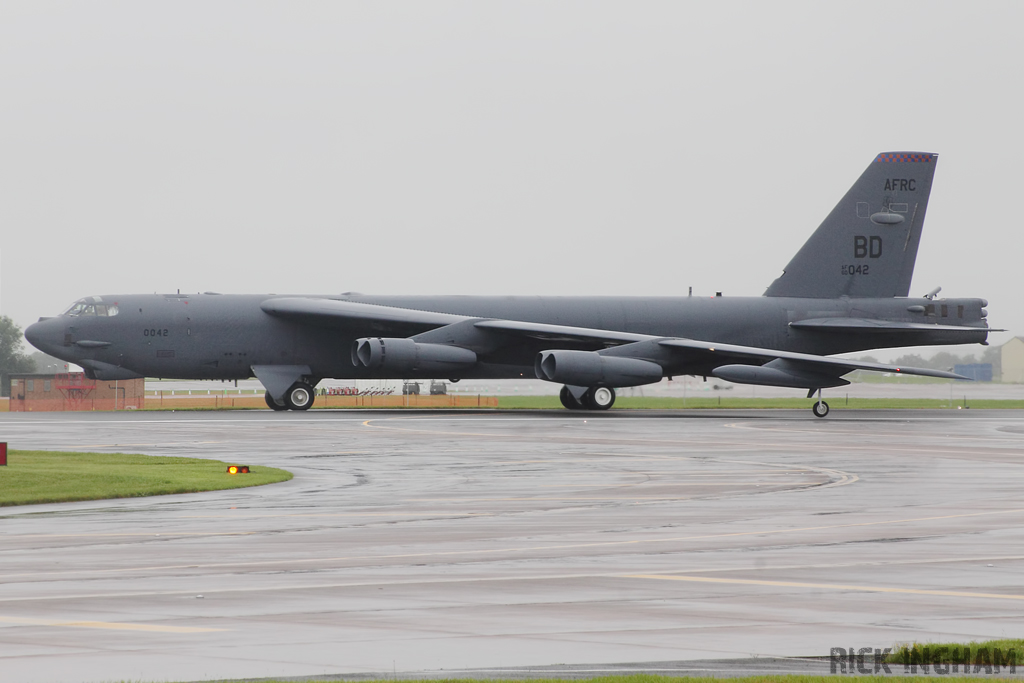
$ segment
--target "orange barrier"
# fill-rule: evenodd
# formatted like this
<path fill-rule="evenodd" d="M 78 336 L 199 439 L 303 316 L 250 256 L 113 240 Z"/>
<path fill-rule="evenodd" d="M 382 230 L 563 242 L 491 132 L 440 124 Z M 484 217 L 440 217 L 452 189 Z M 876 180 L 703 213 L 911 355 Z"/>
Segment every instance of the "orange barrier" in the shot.
<path fill-rule="evenodd" d="M 498 408 L 498 396 L 455 395 L 423 396 L 413 395 L 365 396 L 319 395 L 315 397 L 314 408 Z M 265 400 L 262 396 L 219 396 L 215 395 L 197 396 L 160 396 L 146 397 L 145 409 L 194 409 L 267 408 Z"/>
<path fill-rule="evenodd" d="M 219 409 L 242 408 L 268 408 L 263 396 L 243 395 L 203 395 L 165 396 L 161 395 L 157 396 L 148 396 L 145 401 L 145 409 Z"/>
<path fill-rule="evenodd" d="M 464 395 L 450 394 L 448 395 L 411 395 L 407 396 L 399 395 L 377 396 L 347 396 L 337 395 L 317 396 L 313 407 L 337 408 L 376 407 L 398 408 L 402 407 L 419 408 L 498 408 L 498 397 L 494 396 Z"/>
<path fill-rule="evenodd" d="M 264 396 L 242 395 L 217 395 L 165 396 L 161 395 L 126 399 L 113 399 L 86 399 L 70 402 L 65 399 L 10 400 L 6 398 L 0 399 L 0 412 L 108 411 L 146 409 L 150 410 L 197 409 L 230 409 L 234 408 L 267 409 Z M 426 395 L 351 396 L 335 395 L 317 395 L 313 408 L 498 408 L 498 396 L 458 395 L 434 396 Z"/>

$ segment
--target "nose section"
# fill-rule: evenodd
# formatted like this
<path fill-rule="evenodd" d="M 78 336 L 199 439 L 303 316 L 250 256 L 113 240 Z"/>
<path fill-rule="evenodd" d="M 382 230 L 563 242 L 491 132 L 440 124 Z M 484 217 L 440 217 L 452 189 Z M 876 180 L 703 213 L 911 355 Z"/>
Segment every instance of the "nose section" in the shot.
<path fill-rule="evenodd" d="M 38 349 L 47 353 L 53 354 L 53 348 L 59 344 L 59 339 L 61 328 L 59 321 L 41 318 L 38 322 L 28 326 L 24 333 L 26 339 L 30 344 Z"/>
<path fill-rule="evenodd" d="M 28 342 L 37 348 L 39 348 L 40 334 L 40 325 L 43 323 L 37 322 L 27 327 L 24 334 Z"/>

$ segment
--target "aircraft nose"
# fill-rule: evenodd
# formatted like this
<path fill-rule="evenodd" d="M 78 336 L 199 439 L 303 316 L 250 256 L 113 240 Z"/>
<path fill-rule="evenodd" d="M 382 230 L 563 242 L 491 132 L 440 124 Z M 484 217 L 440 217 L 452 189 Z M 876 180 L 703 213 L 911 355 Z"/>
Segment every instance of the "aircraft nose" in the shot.
<path fill-rule="evenodd" d="M 56 342 L 56 336 L 58 331 L 57 326 L 53 325 L 48 319 L 41 319 L 38 322 L 28 326 L 24 332 L 25 339 L 33 346 L 45 352 L 48 352 L 48 346 L 53 346 Z"/>

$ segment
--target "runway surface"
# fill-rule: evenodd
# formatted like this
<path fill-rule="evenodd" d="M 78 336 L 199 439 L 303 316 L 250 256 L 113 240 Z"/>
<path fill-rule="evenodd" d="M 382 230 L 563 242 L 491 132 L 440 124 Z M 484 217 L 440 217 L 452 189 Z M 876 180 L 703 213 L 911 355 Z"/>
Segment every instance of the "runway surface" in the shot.
<path fill-rule="evenodd" d="M 182 680 L 335 674 L 440 675 L 556 665 L 599 671 L 608 664 L 828 655 L 831 647 L 882 648 L 910 639 L 967 640 L 1022 636 L 1024 623 L 1024 414 L 1016 411 L 835 411 L 823 421 L 807 410 L 576 414 L 561 411 L 518 413 L 409 412 L 1 414 L 0 437 L 16 449 L 54 449 L 198 456 L 288 469 L 297 475 L 289 482 L 249 490 L 0 509 L 0 670 L 4 681 Z"/>

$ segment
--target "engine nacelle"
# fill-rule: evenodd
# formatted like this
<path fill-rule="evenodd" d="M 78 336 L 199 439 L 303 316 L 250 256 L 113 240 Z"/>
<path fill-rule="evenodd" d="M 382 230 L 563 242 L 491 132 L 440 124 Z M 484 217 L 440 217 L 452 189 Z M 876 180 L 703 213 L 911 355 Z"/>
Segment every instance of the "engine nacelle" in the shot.
<path fill-rule="evenodd" d="M 407 338 L 359 338 L 353 344 L 351 357 L 353 366 L 396 373 L 396 377 L 408 373 L 435 373 L 439 376 L 448 376 L 452 371 L 463 370 L 477 364 L 476 352 L 459 347 L 439 344 L 419 343 Z"/>
<path fill-rule="evenodd" d="M 535 361 L 535 374 L 539 379 L 571 385 L 589 387 L 626 387 L 643 385 L 659 382 L 663 376 L 663 368 L 656 363 L 634 358 L 601 355 L 596 352 L 572 350 L 554 350 L 540 352 Z"/>
<path fill-rule="evenodd" d="M 775 360 L 763 366 L 736 364 L 720 366 L 714 369 L 711 374 L 716 377 L 733 383 L 769 386 L 815 389 L 826 388 L 848 385 L 849 381 L 836 376 L 806 371 L 787 363 Z"/>

